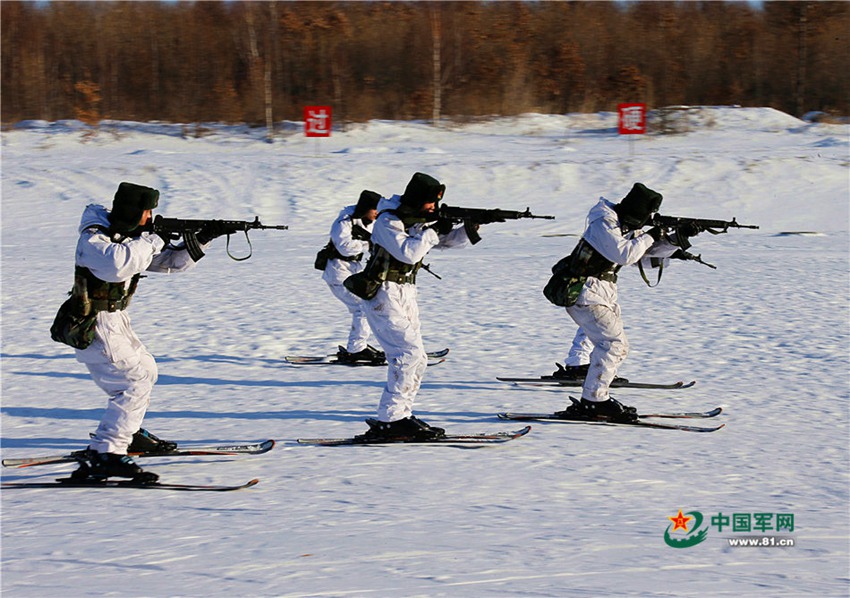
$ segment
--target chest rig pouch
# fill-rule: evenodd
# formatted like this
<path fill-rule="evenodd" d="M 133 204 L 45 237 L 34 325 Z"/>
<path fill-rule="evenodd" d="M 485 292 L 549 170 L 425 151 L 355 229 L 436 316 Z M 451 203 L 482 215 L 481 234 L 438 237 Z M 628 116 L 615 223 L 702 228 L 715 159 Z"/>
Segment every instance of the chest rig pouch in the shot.
<path fill-rule="evenodd" d="M 96 278 L 88 269 L 78 266 L 75 270 L 75 281 L 69 297 L 60 307 L 50 329 L 51 336 L 53 340 L 77 349 L 85 349 L 91 345 L 95 337 L 95 327 L 98 313 L 102 311 L 112 312 L 127 309 L 141 274 L 136 274 L 128 287 L 123 283 L 108 283 Z"/>
<path fill-rule="evenodd" d="M 422 266 L 421 260 L 415 264 L 407 264 L 395 258 L 384 248 L 376 243 L 364 270 L 349 277 L 343 283 L 348 290 L 360 298 L 368 300 L 373 298 L 377 293 L 382 283 L 387 281 L 399 284 L 415 284 L 416 274 Z M 394 210 L 385 210 L 401 219 L 406 229 L 414 223 L 423 221 L 422 217 L 413 217 L 405 216 Z"/>
<path fill-rule="evenodd" d="M 364 270 L 348 277 L 343 283 L 348 290 L 360 298 L 368 300 L 374 297 L 383 282 L 393 282 L 399 284 L 415 284 L 416 274 L 422 265 L 421 261 L 415 264 L 407 264 L 396 259 L 383 247 L 376 245 Z"/>
<path fill-rule="evenodd" d="M 74 286 L 69 293 L 70 297 L 61 305 L 50 328 L 51 338 L 55 341 L 77 349 L 85 349 L 91 345 L 95 337 L 95 327 L 98 313 L 102 311 L 112 312 L 127 309 L 142 274 L 135 274 L 127 286 L 124 282 L 111 283 L 98 279 L 88 268 L 75 266 Z M 108 234 L 110 233 L 103 227 L 96 227 Z M 113 238 L 115 242 L 120 242 L 118 238 Z"/>
<path fill-rule="evenodd" d="M 331 259 L 336 259 L 351 262 L 360 262 L 363 256 L 362 253 L 351 256 L 345 256 L 341 254 L 331 239 L 328 244 L 319 251 L 314 262 L 314 268 L 323 271 L 327 268 L 328 262 Z"/>
<path fill-rule="evenodd" d="M 604 257 L 584 239 L 582 238 L 569 256 L 562 259 L 552 267 L 552 275 L 543 290 L 544 297 L 556 306 L 569 307 L 575 304 L 588 277 L 592 277 L 616 283 L 617 273 L 620 267 Z"/>

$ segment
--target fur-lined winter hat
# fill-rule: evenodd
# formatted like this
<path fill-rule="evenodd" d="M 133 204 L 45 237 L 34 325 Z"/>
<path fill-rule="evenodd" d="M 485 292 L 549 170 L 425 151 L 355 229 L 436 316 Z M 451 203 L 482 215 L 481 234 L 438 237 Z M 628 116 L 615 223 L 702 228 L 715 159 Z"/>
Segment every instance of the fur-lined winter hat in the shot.
<path fill-rule="evenodd" d="M 635 183 L 633 187 L 630 191 L 620 202 L 615 208 L 622 224 L 633 230 L 644 226 L 652 214 L 658 211 L 664 197 L 659 193 L 647 187 L 641 183 Z"/>
<path fill-rule="evenodd" d="M 446 187 L 437 180 L 426 174 L 416 172 L 408 184 L 404 193 L 401 197 L 401 204 L 407 206 L 414 208 L 421 208 L 424 203 L 439 202 L 443 197 Z"/>
<path fill-rule="evenodd" d="M 355 218 L 360 218 L 372 209 L 377 209 L 377 205 L 381 198 L 381 195 L 375 192 L 367 190 L 361 192 L 353 214 Z"/>
<path fill-rule="evenodd" d="M 156 208 L 158 204 L 159 191 L 152 188 L 127 182 L 121 182 L 115 194 L 109 218 L 113 229 L 120 232 L 129 232 L 138 227 L 144 211 Z"/>

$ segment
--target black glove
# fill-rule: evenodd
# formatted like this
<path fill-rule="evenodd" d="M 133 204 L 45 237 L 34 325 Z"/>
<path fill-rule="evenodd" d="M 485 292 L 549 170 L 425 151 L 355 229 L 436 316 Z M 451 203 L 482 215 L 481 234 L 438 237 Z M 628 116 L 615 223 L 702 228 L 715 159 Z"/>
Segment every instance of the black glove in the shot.
<path fill-rule="evenodd" d="M 697 236 L 701 231 L 700 227 L 694 223 L 687 223 L 680 226 L 676 228 L 677 235 L 681 238 L 689 238 Z"/>
<path fill-rule="evenodd" d="M 654 241 L 658 241 L 662 237 L 663 233 L 663 229 L 656 226 L 646 231 L 646 234 L 652 237 Z"/>
<path fill-rule="evenodd" d="M 452 231 L 454 227 L 454 223 L 449 219 L 439 218 L 433 226 L 434 230 L 440 235 L 447 235 Z"/>
<path fill-rule="evenodd" d="M 354 224 L 352 227 L 352 238 L 356 240 L 371 241 L 371 233 L 366 229 L 360 225 Z"/>
<path fill-rule="evenodd" d="M 180 239 L 180 233 L 175 231 L 157 231 L 153 233 L 161 238 L 166 246 L 172 242 Z"/>
<path fill-rule="evenodd" d="M 214 239 L 228 233 L 227 229 L 223 221 L 217 220 L 210 220 L 203 225 L 196 235 L 198 241 L 202 246 L 210 242 Z"/>

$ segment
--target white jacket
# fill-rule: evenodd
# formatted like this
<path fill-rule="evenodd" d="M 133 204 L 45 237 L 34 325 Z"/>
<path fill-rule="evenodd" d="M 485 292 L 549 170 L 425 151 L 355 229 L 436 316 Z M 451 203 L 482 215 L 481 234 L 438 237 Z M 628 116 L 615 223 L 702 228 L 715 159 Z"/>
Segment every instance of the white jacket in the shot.
<path fill-rule="evenodd" d="M 449 234 L 440 236 L 428 223 L 415 223 L 406 229 L 402 221 L 395 215 L 388 212 L 397 209 L 400 205 L 400 196 L 395 195 L 390 198 L 382 198 L 379 203 L 378 208 L 379 215 L 375 223 L 372 233 L 372 240 L 374 244 L 379 245 L 385 249 L 396 259 L 407 264 L 415 264 L 422 260 L 432 248 L 443 249 L 461 247 L 471 242 L 463 225 L 457 226 Z"/>
<path fill-rule="evenodd" d="M 644 258 L 655 257 L 667 257 L 679 249 L 664 239 L 655 242 L 652 237 L 642 230 L 632 231 L 623 234 L 618 215 L 614 210 L 615 204 L 601 197 L 599 201 L 588 213 L 588 225 L 582 237 L 604 257 L 615 264 L 623 266 L 634 265 Z M 576 305 L 592 305 L 596 304 L 614 306 L 618 299 L 616 283 L 589 277 L 576 301 Z"/>
<path fill-rule="evenodd" d="M 365 224 L 362 219 L 352 217 L 357 206 L 351 205 L 342 209 L 330 229 L 330 239 L 340 254 L 347 257 L 365 254 L 369 251 L 370 245 L 368 241 L 355 239 L 351 236 L 354 225 L 358 225 L 371 233 L 375 223 Z M 341 285 L 346 278 L 355 273 L 362 271 L 365 266 L 366 255 L 359 261 L 349 261 L 337 259 L 329 259 L 323 274 L 323 280 L 330 284 L 337 284 Z"/>
<path fill-rule="evenodd" d="M 145 232 L 136 238 L 128 238 L 120 243 L 113 242 L 107 234 L 91 227 L 98 225 L 107 228 L 111 225 L 108 218 L 109 212 L 103 205 L 91 204 L 85 208 L 79 228 L 80 236 L 77 244 L 75 261 L 76 265 L 86 267 L 98 278 L 107 282 L 123 282 L 128 283 L 135 274 L 145 271 L 163 272 L 184 271 L 194 267 L 195 263 L 184 248 L 177 249 L 171 248 L 163 249 L 164 241 L 157 235 Z"/>
<path fill-rule="evenodd" d="M 134 275 L 144 271 L 167 272 L 185 271 L 194 267 L 195 263 L 189 256 L 186 249 L 163 248 L 164 242 L 158 235 L 144 232 L 137 238 L 128 238 L 120 243 L 114 243 L 106 233 L 90 227 L 97 225 L 108 228 L 110 224 L 108 217 L 109 211 L 102 205 L 90 204 L 85 208 L 79 228 L 80 236 L 77 244 L 75 261 L 76 265 L 88 268 L 96 278 L 113 283 L 124 283 L 126 289 Z M 97 314 L 96 332 L 97 336 L 96 342 L 84 350 L 75 349 L 77 360 L 94 365 L 90 369 L 97 383 L 103 387 L 103 376 L 109 376 L 109 366 L 101 373 L 102 362 L 126 366 L 139 360 L 144 347 L 132 330 L 126 309 L 113 312 L 102 311 Z M 155 379 L 155 366 L 151 366 L 154 374 L 148 374 Z"/>

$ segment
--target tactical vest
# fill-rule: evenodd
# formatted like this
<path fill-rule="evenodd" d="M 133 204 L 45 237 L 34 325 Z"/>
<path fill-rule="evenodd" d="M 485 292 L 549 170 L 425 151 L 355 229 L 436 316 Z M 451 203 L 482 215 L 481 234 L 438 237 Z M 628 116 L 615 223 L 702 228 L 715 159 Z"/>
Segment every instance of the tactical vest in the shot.
<path fill-rule="evenodd" d="M 386 249 L 379 245 L 375 244 L 364 272 L 369 279 L 382 282 L 388 281 L 400 284 L 415 284 L 416 274 L 422 266 L 422 260 L 413 265 L 401 261 L 392 256 Z M 389 212 L 401 220 L 406 229 L 414 223 L 424 221 L 422 217 L 404 218 L 395 210 L 385 210 L 380 213 Z"/>
<path fill-rule="evenodd" d="M 375 245 L 374 249 L 366 266 L 364 272 L 369 279 L 382 282 L 388 281 L 400 284 L 415 284 L 416 275 L 422 264 L 421 260 L 415 264 L 410 264 L 402 262 L 393 257 L 386 249 L 379 245 Z"/>
<path fill-rule="evenodd" d="M 137 273 L 132 277 L 129 286 L 122 282 L 106 282 L 96 277 L 87 267 L 75 266 L 74 286 L 70 294 L 79 300 L 83 311 L 83 316 L 103 311 L 112 312 L 124 310 L 129 306 L 132 297 L 136 290 L 141 274 Z M 96 226 L 98 230 L 110 236 L 113 242 L 120 242 L 124 237 L 113 235 L 106 227 Z"/>
<path fill-rule="evenodd" d="M 141 277 L 140 273 L 134 274 L 128 286 L 123 282 L 113 283 L 104 281 L 94 276 L 88 268 L 76 266 L 74 286 L 71 294 L 79 300 L 85 315 L 93 312 L 97 313 L 102 311 L 113 312 L 127 309 L 136 290 L 138 282 Z"/>
<path fill-rule="evenodd" d="M 591 277 L 612 282 L 616 282 L 617 278 L 617 273 L 621 267 L 603 256 L 592 245 L 582 238 L 567 259 L 571 275 L 578 277 Z"/>

